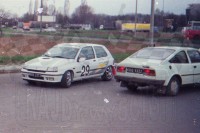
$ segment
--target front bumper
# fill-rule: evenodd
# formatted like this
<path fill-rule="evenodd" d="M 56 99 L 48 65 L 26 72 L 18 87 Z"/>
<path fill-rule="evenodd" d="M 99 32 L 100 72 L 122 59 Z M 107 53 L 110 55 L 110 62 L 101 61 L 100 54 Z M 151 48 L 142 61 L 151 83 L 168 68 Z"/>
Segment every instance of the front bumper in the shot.
<path fill-rule="evenodd" d="M 46 73 L 44 73 L 30 72 L 26 71 L 21 71 L 23 81 L 24 80 L 29 80 L 34 81 L 47 82 L 56 83 L 61 82 L 61 81 L 63 74 Z"/>
<path fill-rule="evenodd" d="M 140 86 L 148 85 L 146 86 L 152 85 L 159 86 L 163 86 L 165 82 L 164 80 L 160 80 L 150 79 L 137 78 L 133 77 L 119 76 L 115 76 L 115 79 L 118 81 L 124 81 L 130 84 L 137 84 L 138 86 L 142 85 Z"/>

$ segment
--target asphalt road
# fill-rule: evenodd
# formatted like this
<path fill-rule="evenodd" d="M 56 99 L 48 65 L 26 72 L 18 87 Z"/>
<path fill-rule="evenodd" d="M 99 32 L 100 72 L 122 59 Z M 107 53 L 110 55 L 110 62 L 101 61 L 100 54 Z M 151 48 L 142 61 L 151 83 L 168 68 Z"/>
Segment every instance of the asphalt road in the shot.
<path fill-rule="evenodd" d="M 182 89 L 178 96 L 174 97 L 160 96 L 156 96 L 152 91 L 148 91 L 144 88 L 140 89 L 137 93 L 132 93 L 126 90 L 126 88 L 121 88 L 118 83 L 113 80 L 109 82 L 105 82 L 98 79 L 86 80 L 73 83 L 72 88 L 65 89 L 53 84 L 42 84 L 30 85 L 21 80 L 20 74 L 0 74 L 0 133 L 200 133 L 200 87 L 198 88 L 187 87 Z"/>

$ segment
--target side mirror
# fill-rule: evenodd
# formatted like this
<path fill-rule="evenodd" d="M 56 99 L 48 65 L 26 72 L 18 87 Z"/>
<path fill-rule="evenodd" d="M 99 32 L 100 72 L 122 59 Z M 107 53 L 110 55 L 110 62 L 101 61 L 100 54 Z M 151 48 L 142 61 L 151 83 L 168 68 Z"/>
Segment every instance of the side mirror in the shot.
<path fill-rule="evenodd" d="M 82 62 L 86 60 L 86 58 L 84 57 L 80 57 L 78 60 L 78 62 Z"/>

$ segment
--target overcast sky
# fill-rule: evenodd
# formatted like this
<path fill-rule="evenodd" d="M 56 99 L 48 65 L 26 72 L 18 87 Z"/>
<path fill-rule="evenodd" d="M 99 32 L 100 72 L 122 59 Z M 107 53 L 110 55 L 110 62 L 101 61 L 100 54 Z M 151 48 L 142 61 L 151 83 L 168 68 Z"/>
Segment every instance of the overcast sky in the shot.
<path fill-rule="evenodd" d="M 135 11 L 135 1 L 137 0 L 87 0 L 87 4 L 92 7 L 93 7 L 95 13 L 100 13 L 112 15 L 117 15 L 121 14 L 134 13 Z M 185 14 L 185 10 L 188 6 L 188 4 L 195 3 L 200 3 L 200 0 L 160 0 L 155 0 L 156 2 L 155 8 L 163 9 L 163 1 L 164 1 L 164 11 L 167 12 L 172 12 L 178 14 Z M 16 13 L 20 16 L 25 13 L 28 12 L 30 0 L 0 0 L 0 7 L 11 12 L 12 13 Z M 138 0 L 138 13 L 142 13 L 149 14 L 150 10 L 151 0 Z M 75 8 L 79 6 L 81 2 L 81 0 L 70 0 L 70 8 L 69 13 L 71 14 L 75 9 Z M 64 2 L 65 0 L 47 0 L 49 4 L 54 2 L 52 1 L 55 1 L 56 8 L 61 10 L 63 8 Z M 34 0 L 32 0 L 34 6 Z M 40 0 L 38 0 L 39 2 L 40 4 Z"/>

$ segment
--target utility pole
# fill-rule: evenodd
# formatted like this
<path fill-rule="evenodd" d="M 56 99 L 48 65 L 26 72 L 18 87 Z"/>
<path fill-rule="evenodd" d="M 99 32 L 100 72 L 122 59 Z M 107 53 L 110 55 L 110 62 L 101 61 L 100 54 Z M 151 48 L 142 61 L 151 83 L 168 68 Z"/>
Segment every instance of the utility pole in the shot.
<path fill-rule="evenodd" d="M 43 6 L 43 0 L 41 0 L 41 5 L 40 10 L 39 14 L 40 12 L 40 34 L 42 31 L 42 18 Z"/>
<path fill-rule="evenodd" d="M 136 29 L 137 25 L 136 27 L 137 21 L 137 10 L 138 0 L 136 0 L 135 11 L 135 30 L 134 34 L 135 32 L 134 36 L 136 39 L 137 35 L 137 30 Z"/>
<path fill-rule="evenodd" d="M 35 0 L 34 9 L 34 21 L 35 21 L 39 20 L 37 19 L 38 7 L 38 0 Z"/>
<path fill-rule="evenodd" d="M 69 6 L 70 2 L 69 0 L 65 0 L 64 5 L 64 16 L 69 16 L 69 12 L 70 4 Z"/>
<path fill-rule="evenodd" d="M 154 46 L 154 12 L 155 4 L 155 0 L 151 0 L 151 17 L 150 22 L 151 20 L 150 25 L 150 46 Z"/>
<path fill-rule="evenodd" d="M 162 14 L 162 26 L 164 30 L 164 4 L 165 4 L 164 0 L 163 0 L 163 4 L 162 11 L 163 9 Z"/>
<path fill-rule="evenodd" d="M 162 6 L 163 10 L 162 8 L 164 14 L 164 7 L 165 1 L 163 0 L 163 8 Z"/>
<path fill-rule="evenodd" d="M 29 14 L 32 14 L 32 0 L 30 0 L 29 7 Z"/>

